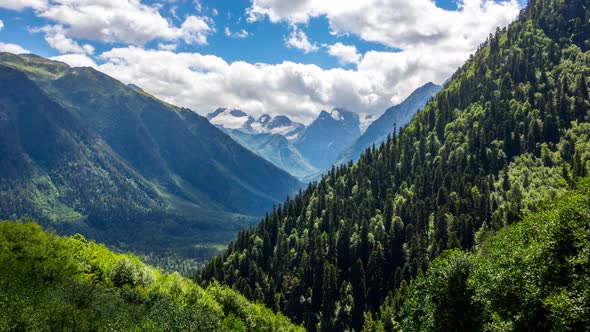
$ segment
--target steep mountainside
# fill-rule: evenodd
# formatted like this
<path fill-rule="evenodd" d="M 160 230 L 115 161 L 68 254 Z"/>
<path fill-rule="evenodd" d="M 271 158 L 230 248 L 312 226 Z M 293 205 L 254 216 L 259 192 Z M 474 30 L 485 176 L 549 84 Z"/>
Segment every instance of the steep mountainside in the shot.
<path fill-rule="evenodd" d="M 278 134 L 260 133 L 262 134 L 249 134 L 239 130 L 228 130 L 228 134 L 239 143 L 272 163 L 292 175 L 303 181 L 313 176 L 318 176 L 319 170 L 310 165 L 288 140 L 285 136 Z"/>
<path fill-rule="evenodd" d="M 403 286 L 385 302 L 376 321 L 367 322 L 365 326 L 374 332 L 395 330 L 416 331 L 447 331 L 456 330 L 472 331 L 531 330 L 550 331 L 590 331 L 590 216 L 590 181 L 586 178 L 578 184 L 578 190 L 569 191 L 541 211 L 483 241 L 474 253 L 468 253 L 457 250 L 447 252 L 433 262 L 425 275 L 419 276 L 409 287 Z"/>
<path fill-rule="evenodd" d="M 332 169 L 321 181 L 267 215 L 257 228 L 242 231 L 225 253 L 215 258 L 200 274 L 204 283 L 214 279 L 236 288 L 252 299 L 256 299 L 302 323 L 310 330 L 339 331 L 350 329 L 358 331 L 367 323 L 366 330 L 371 330 L 371 313 L 377 313 L 387 295 L 428 269 L 431 261 L 446 249 L 468 249 L 479 243 L 487 234 L 517 221 L 538 208 L 539 204 L 566 192 L 579 176 L 586 176 L 590 170 L 589 78 L 590 74 L 590 7 L 587 1 L 531 0 L 516 22 L 490 36 L 436 97 L 397 135 L 387 140 L 381 148 L 366 152 L 357 163 Z M 533 317 L 532 323 L 549 320 L 552 311 L 542 310 Z M 554 298 L 544 305 L 556 305 L 569 294 L 563 292 L 563 298 Z M 517 325 L 501 325 L 503 330 L 510 330 Z"/>
<path fill-rule="evenodd" d="M 135 257 L 111 252 L 102 245 L 88 241 L 79 235 L 66 238 L 42 232 L 37 224 L 2 221 L 0 227 L 0 331 L 101 331 L 107 329 L 117 331 L 304 331 L 301 327 L 291 324 L 288 319 L 258 304 L 250 303 L 242 296 L 227 287 L 216 285 L 203 289 L 193 282 L 176 274 L 165 274 L 144 264 Z"/>
<path fill-rule="evenodd" d="M 360 135 L 360 121 L 358 115 L 352 112 L 338 109 L 334 109 L 330 113 L 323 111 L 319 114 L 318 118 L 308 126 L 298 139 L 294 140 L 294 145 L 311 165 L 320 170 L 328 169 L 336 160 L 338 156 L 343 150 L 354 142 Z"/>
<path fill-rule="evenodd" d="M 82 231 L 89 236 L 123 246 L 141 247 L 146 250 L 183 246 L 191 247 L 204 242 L 217 243 L 227 241 L 238 225 L 248 220 L 244 215 L 261 215 L 271 206 L 296 190 L 300 183 L 285 172 L 246 149 L 197 114 L 162 102 L 138 90 L 130 88 L 111 78 L 90 68 L 70 68 L 64 64 L 33 56 L 18 56 L 2 52 L 0 59 L 4 76 L 0 102 L 3 108 L 3 152 L 2 193 L 6 198 L 2 203 L 0 217 L 17 218 L 27 215 L 58 228 Z M 17 162 L 31 166 L 17 168 Z M 9 162 L 5 155 L 10 155 L 15 162 Z"/>
<path fill-rule="evenodd" d="M 399 129 L 408 124 L 415 114 L 426 105 L 426 103 L 440 91 L 443 87 L 429 83 L 417 89 L 400 104 L 387 109 L 382 115 L 369 125 L 363 134 L 349 147 L 338 157 L 338 164 L 344 164 L 351 160 L 357 161 L 363 152 L 374 145 L 378 146 L 386 140 L 388 135 L 392 134 L 395 128 Z"/>

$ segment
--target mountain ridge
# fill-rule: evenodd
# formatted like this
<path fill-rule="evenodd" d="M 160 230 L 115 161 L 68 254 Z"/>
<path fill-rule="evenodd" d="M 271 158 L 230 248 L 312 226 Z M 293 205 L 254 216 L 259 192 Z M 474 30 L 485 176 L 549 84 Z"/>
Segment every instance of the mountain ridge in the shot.
<path fill-rule="evenodd" d="M 407 325 L 397 320 L 401 302 L 410 300 L 408 317 L 416 323 L 434 323 L 433 330 L 537 329 L 563 323 L 563 308 L 569 307 L 567 316 L 588 327 L 586 315 L 569 315 L 569 310 L 587 313 L 587 307 L 576 302 L 576 295 L 560 291 L 570 282 L 555 275 L 550 277 L 560 295 L 541 301 L 534 288 L 525 305 L 534 308 L 531 314 L 522 317 L 513 296 L 506 297 L 506 286 L 515 286 L 520 295 L 529 291 L 520 278 L 505 278 L 507 283 L 488 293 L 476 293 L 465 280 L 470 267 L 461 261 L 458 269 L 445 269 L 444 264 L 455 264 L 454 260 L 444 262 L 420 298 L 406 292 L 412 279 L 421 278 L 433 260 L 447 250 L 469 250 L 478 246 L 490 234 L 517 222 L 575 186 L 576 180 L 589 174 L 590 158 L 588 151 L 590 94 L 588 89 L 590 34 L 590 8 L 585 1 L 531 0 L 518 19 L 504 29 L 497 29 L 455 73 L 442 90 L 396 135 L 390 136 L 381 147 L 367 151 L 357 163 L 332 168 L 321 180 L 268 214 L 255 229 L 243 230 L 224 253 L 214 258 L 200 273 L 200 280 L 205 283 L 215 280 L 234 287 L 251 299 L 263 302 L 304 325 L 310 331 L 354 331 L 415 330 L 427 325 Z M 531 273 L 523 276 L 529 280 L 543 280 L 551 271 L 533 261 Z M 491 308 L 499 297 L 506 299 L 493 315 L 471 315 L 471 310 Z M 490 279 L 514 276 L 520 267 L 520 258 L 512 260 L 506 275 L 491 275 Z M 481 295 L 491 295 L 480 303 L 470 301 L 482 299 Z M 571 211 L 586 211 L 586 204 Z M 421 298 L 431 302 L 422 307 Z M 532 254 L 524 251 L 525 259 Z"/>
<path fill-rule="evenodd" d="M 192 241 L 198 242 L 208 238 L 214 241 L 227 241 L 231 235 L 253 216 L 261 215 L 271 206 L 298 189 L 301 183 L 285 172 L 237 143 L 202 117 L 191 111 L 162 102 L 147 93 L 133 89 L 91 68 L 71 68 L 67 65 L 38 57 L 20 56 L 2 52 L 0 59 L 4 71 L 19 72 L 19 81 L 38 92 L 30 95 L 45 99 L 47 104 L 55 104 L 55 116 L 70 117 L 72 123 L 59 132 L 67 132 L 76 127 L 81 127 L 93 137 L 99 137 L 101 144 L 108 149 L 94 151 L 90 155 L 107 155 L 120 165 L 96 174 L 117 174 L 118 170 L 128 170 L 114 183 L 124 183 L 127 176 L 133 184 L 130 189 L 139 193 L 150 192 L 157 203 L 145 203 L 145 206 L 155 206 L 151 218 L 145 228 L 131 235 L 116 231 L 117 226 L 129 230 L 138 214 L 125 209 L 141 203 L 119 198 L 116 190 L 98 200 L 100 190 L 97 184 L 86 186 L 97 191 L 86 193 L 87 200 L 71 200 L 66 204 L 60 201 L 64 194 L 82 190 L 76 182 L 63 183 L 59 170 L 42 177 L 48 181 L 51 191 L 46 195 L 50 200 L 31 200 L 28 207 L 17 208 L 8 204 L 0 210 L 2 217 L 20 218 L 25 214 L 53 225 L 58 219 L 44 217 L 58 211 L 65 210 L 76 221 L 68 224 L 72 229 L 112 244 L 130 245 L 122 241 L 127 235 L 135 247 L 150 248 L 146 241 L 154 227 L 169 227 L 159 241 L 150 246 L 164 248 L 177 245 L 167 239 L 183 227 L 194 230 L 183 234 L 176 243 L 183 246 Z M 12 99 L 19 98 L 19 91 L 5 89 L 3 102 L 8 105 Z M 90 201 L 102 202 L 111 208 L 90 209 Z M 61 153 L 59 144 L 46 148 L 58 157 Z M 15 199 L 27 193 L 10 189 Z M 14 128 L 20 124 L 11 120 L 6 126 Z M 34 135 L 21 138 L 26 142 L 33 139 Z M 213 236 L 204 236 L 216 230 L 217 234 Z M 5 176 L 3 171 L 3 181 L 13 181 Z M 248 168 L 260 170 L 251 172 Z M 49 160 L 49 155 L 41 157 Z"/>

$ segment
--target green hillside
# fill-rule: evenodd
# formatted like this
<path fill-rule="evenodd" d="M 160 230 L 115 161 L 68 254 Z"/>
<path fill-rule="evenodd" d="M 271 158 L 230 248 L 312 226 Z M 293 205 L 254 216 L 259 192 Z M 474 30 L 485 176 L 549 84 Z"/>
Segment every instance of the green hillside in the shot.
<path fill-rule="evenodd" d="M 263 302 L 312 330 L 332 331 L 361 330 L 369 313 L 377 313 L 389 293 L 427 270 L 432 260 L 448 249 L 471 249 L 487 234 L 512 224 L 538 209 L 538 204 L 564 194 L 578 177 L 587 175 L 590 168 L 590 127 L 588 123 L 590 63 L 590 7 L 586 1 L 531 0 L 516 22 L 490 36 L 436 97 L 397 135 L 390 136 L 381 147 L 367 151 L 357 163 L 332 169 L 322 180 L 268 214 L 257 228 L 242 231 L 223 254 L 215 258 L 202 272 L 200 278 L 205 283 L 216 280 L 236 288 L 249 298 Z"/>
<path fill-rule="evenodd" d="M 380 313 L 380 318 L 364 324 L 367 331 L 397 330 L 418 331 L 590 331 L 590 179 L 579 182 L 577 190 L 569 191 L 559 199 L 548 204 L 541 211 L 530 215 L 520 222 L 499 232 L 486 240 L 472 252 L 453 250 L 444 253 L 432 263 L 425 274 L 421 275 L 408 286 L 404 282 L 398 291 L 387 300 Z"/>
<path fill-rule="evenodd" d="M 102 245 L 87 241 L 80 235 L 61 237 L 44 232 L 36 223 L 0 222 L 0 330 L 5 331 L 236 331 L 303 331 L 303 329 L 291 324 L 288 319 L 258 304 L 253 304 L 234 291 L 224 286 L 214 285 L 204 289 L 193 282 L 176 274 L 165 274 L 144 264 L 134 256 L 115 254 Z"/>
<path fill-rule="evenodd" d="M 66 234 L 79 232 L 90 238 L 127 250 L 202 259 L 210 257 L 221 244 L 225 245 L 244 225 L 250 225 L 269 208 L 297 190 L 300 184 L 295 178 L 241 146 L 202 117 L 189 110 L 167 104 L 143 92 L 129 87 L 91 68 L 71 68 L 64 64 L 35 56 L 0 53 L 0 165 L 0 218 L 18 219 L 26 216 L 33 217 L 45 226 Z"/>

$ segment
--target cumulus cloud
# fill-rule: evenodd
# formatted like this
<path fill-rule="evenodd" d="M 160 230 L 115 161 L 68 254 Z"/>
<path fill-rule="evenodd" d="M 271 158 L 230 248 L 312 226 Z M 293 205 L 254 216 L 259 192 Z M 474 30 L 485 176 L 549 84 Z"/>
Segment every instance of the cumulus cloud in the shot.
<path fill-rule="evenodd" d="M 96 62 L 85 54 L 66 54 L 58 56 L 52 57 L 50 59 L 57 61 L 63 62 L 73 67 L 89 67 L 98 68 Z"/>
<path fill-rule="evenodd" d="M 158 43 L 158 49 L 168 51 L 174 51 L 177 49 L 178 45 L 174 43 Z"/>
<path fill-rule="evenodd" d="M 284 0 L 253 0 L 252 6 L 248 9 L 249 21 L 261 20 L 266 17 L 273 22 L 286 21 L 292 24 L 307 23 L 310 18 L 326 16 L 334 33 L 352 33 L 367 41 L 377 42 L 388 46 L 405 49 L 428 45 L 453 45 L 464 48 L 472 49 L 494 28 L 499 25 L 505 25 L 515 18 L 520 8 L 516 0 L 497 2 L 493 0 L 458 0 L 459 11 L 445 10 L 437 7 L 433 0 L 367 0 L 361 1 L 349 0 L 300 1 Z"/>
<path fill-rule="evenodd" d="M 294 26 L 289 36 L 285 40 L 285 44 L 287 47 L 299 49 L 306 53 L 315 52 L 320 48 L 314 43 L 310 42 L 305 32 L 301 30 Z"/>
<path fill-rule="evenodd" d="M 356 47 L 349 45 L 345 45 L 339 42 L 332 45 L 324 45 L 327 49 L 327 53 L 337 58 L 342 65 L 353 64 L 357 64 L 360 60 L 362 56 L 358 52 Z"/>
<path fill-rule="evenodd" d="M 4 24 L 2 20 L 0 20 L 0 30 L 2 30 L 4 26 Z"/>
<path fill-rule="evenodd" d="M 317 66 L 285 62 L 277 64 L 252 64 L 240 61 L 229 63 L 217 56 L 194 53 L 178 53 L 161 50 L 148 50 L 137 47 L 114 48 L 98 56 L 102 63 L 96 68 L 126 83 L 136 83 L 148 92 L 173 104 L 190 108 L 203 115 L 221 106 L 242 109 L 256 116 L 266 113 L 275 114 L 287 114 L 296 120 L 308 123 L 314 119 L 321 110 L 342 107 L 364 114 L 379 114 L 392 105 L 400 102 L 417 87 L 431 81 L 438 83 L 443 82 L 455 68 L 431 64 L 442 55 L 406 51 L 402 52 L 367 52 L 355 68 L 347 70 L 339 68 L 325 70 Z"/>
<path fill-rule="evenodd" d="M 182 37 L 187 44 L 192 44 L 194 43 L 202 45 L 207 44 L 207 35 L 212 32 L 212 30 L 204 18 L 195 16 L 189 16 L 182 25 L 180 31 L 182 33 Z"/>
<path fill-rule="evenodd" d="M 41 9 L 47 6 L 47 0 L 0 0 L 0 8 L 5 8 L 13 10 L 17 10 L 19 11 L 28 8 Z"/>
<path fill-rule="evenodd" d="M 61 25 L 56 25 L 52 26 L 45 26 L 41 28 L 36 29 L 32 29 L 33 32 L 44 32 L 45 34 L 44 38 L 49 45 L 61 53 L 86 53 L 90 54 L 94 53 L 94 48 L 92 45 L 88 44 L 81 46 L 74 40 L 66 36 L 64 29 Z"/>
<path fill-rule="evenodd" d="M 8 52 L 16 54 L 26 54 L 30 53 L 30 51 L 16 44 L 6 43 L 0 42 L 0 52 Z"/>
<path fill-rule="evenodd" d="M 208 35 L 214 31 L 207 18 L 199 16 L 188 16 L 180 26 L 175 26 L 168 20 L 160 15 L 158 6 L 152 6 L 144 4 L 139 0 L 53 0 L 49 2 L 38 0 L 0 0 L 0 7 L 12 9 L 20 9 L 31 7 L 35 9 L 36 15 L 56 23 L 62 27 L 63 34 L 71 39 L 82 39 L 113 43 L 117 42 L 136 45 L 143 45 L 149 41 L 156 39 L 160 39 L 168 41 L 184 40 L 187 44 L 206 44 Z"/>

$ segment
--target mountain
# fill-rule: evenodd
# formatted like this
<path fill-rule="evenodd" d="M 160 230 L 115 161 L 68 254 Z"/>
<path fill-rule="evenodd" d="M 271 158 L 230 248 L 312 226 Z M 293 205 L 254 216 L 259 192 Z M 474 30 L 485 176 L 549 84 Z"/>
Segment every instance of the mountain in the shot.
<path fill-rule="evenodd" d="M 319 115 L 294 142 L 294 145 L 309 163 L 318 169 L 323 170 L 330 168 L 340 153 L 360 136 L 360 123 L 359 116 L 355 113 L 340 109 L 335 109 L 330 112 L 322 111 Z"/>
<path fill-rule="evenodd" d="M 338 163 L 344 164 L 350 160 L 357 161 L 363 152 L 374 145 L 378 146 L 386 140 L 388 135 L 393 133 L 395 127 L 398 129 L 408 124 L 415 114 L 426 105 L 426 103 L 440 91 L 442 87 L 432 83 L 428 83 L 413 92 L 401 103 L 386 110 L 381 116 L 371 123 L 360 137 L 338 157 Z"/>
<path fill-rule="evenodd" d="M 256 228 L 241 231 L 225 252 L 212 260 L 200 273 L 200 280 L 205 284 L 213 280 L 232 286 L 250 298 L 282 312 L 311 331 L 366 331 L 427 329 L 432 321 L 436 330 L 587 330 L 588 307 L 577 290 L 588 291 L 587 246 L 576 245 L 587 240 L 587 202 L 581 199 L 577 207 L 541 215 L 567 224 L 553 234 L 560 235 L 553 241 L 540 232 L 540 246 L 527 247 L 531 236 L 518 232 L 502 246 L 514 246 L 515 252 L 483 251 L 483 259 L 489 258 L 493 265 L 481 264 L 482 271 L 472 276 L 495 287 L 488 288 L 465 282 L 472 270 L 465 260 L 431 263 L 446 250 L 471 250 L 480 246 L 490 236 L 516 224 L 574 188 L 579 178 L 590 174 L 590 152 L 589 93 L 590 7 L 586 0 L 530 0 L 517 21 L 491 35 L 456 73 L 440 92 L 398 134 L 391 137 L 380 147 L 365 153 L 355 165 L 334 167 L 318 182 L 270 212 Z M 411 309 L 400 315 L 424 326 L 398 325 L 396 313 L 403 302 Z M 407 292 L 412 279 L 420 280 L 426 274 L 432 281 L 416 292 Z M 531 232 L 542 231 L 540 218 L 530 216 L 534 220 L 523 225 Z M 487 319 L 475 325 L 470 324 L 481 317 Z"/>
<path fill-rule="evenodd" d="M 194 282 L 177 274 L 166 274 L 143 263 L 133 256 L 113 253 L 101 245 L 88 241 L 78 234 L 72 237 L 62 237 L 43 232 L 37 224 L 1 221 L 0 228 L 0 291 L 3 300 L 0 309 L 0 331 L 98 331 L 106 328 L 121 331 L 304 331 L 301 327 L 291 324 L 288 319 L 258 304 L 251 303 L 238 293 L 224 286 L 216 285 L 204 289 Z"/>
<path fill-rule="evenodd" d="M 234 140 L 290 174 L 303 181 L 307 179 L 318 175 L 319 170 L 309 164 L 297 150 L 293 146 L 286 137 L 281 134 L 262 133 L 258 134 L 249 134 L 239 130 L 229 130 L 228 133 Z"/>
<path fill-rule="evenodd" d="M 0 217 L 15 219 L 28 215 L 63 232 L 79 232 L 112 245 L 144 251 L 186 248 L 190 252 L 211 252 L 197 248 L 197 244 L 210 245 L 224 243 L 253 216 L 261 215 L 271 206 L 298 189 L 299 182 L 285 172 L 246 149 L 194 112 L 167 104 L 139 90 L 133 89 L 91 68 L 71 68 L 64 64 L 33 56 L 19 56 L 3 52 L 0 56 L 1 82 L 0 101 L 2 125 L 0 172 L 3 198 Z"/>
<path fill-rule="evenodd" d="M 207 119 L 213 124 L 221 128 L 232 130 L 239 130 L 245 133 L 252 134 L 279 134 L 285 136 L 289 141 L 296 139 L 305 128 L 304 124 L 294 122 L 285 115 L 279 115 L 272 117 L 266 114 L 262 115 L 256 120 L 251 116 L 241 110 L 233 109 L 220 108 L 215 111 L 207 115 Z"/>
<path fill-rule="evenodd" d="M 240 110 L 220 108 L 207 115 L 207 119 L 213 124 L 222 129 L 236 141 L 248 149 L 300 180 L 304 181 L 319 174 L 319 170 L 309 164 L 292 144 L 292 140 L 297 138 L 306 127 L 302 124 L 291 121 L 287 116 L 279 115 L 274 117 L 264 114 L 256 120 L 246 113 Z"/>
<path fill-rule="evenodd" d="M 258 132 L 262 133 L 279 134 L 285 137 L 290 141 L 296 140 L 305 129 L 305 125 L 293 121 L 285 115 L 278 115 L 274 117 L 264 114 L 252 125 L 253 129 Z"/>
<path fill-rule="evenodd" d="M 254 133 L 252 125 L 255 121 L 255 119 L 246 113 L 240 110 L 220 108 L 215 111 L 207 115 L 207 119 L 213 124 L 219 127 L 227 129 L 238 129 L 250 133 Z"/>

